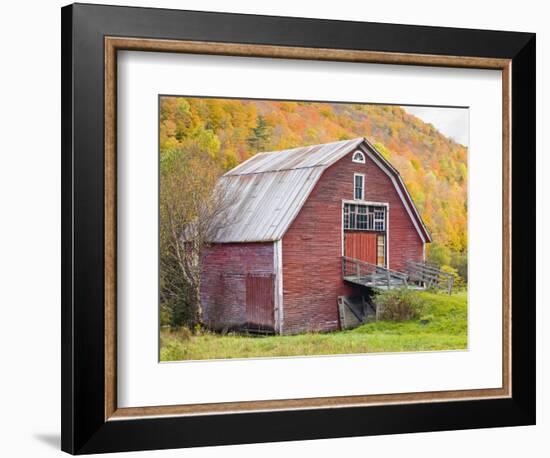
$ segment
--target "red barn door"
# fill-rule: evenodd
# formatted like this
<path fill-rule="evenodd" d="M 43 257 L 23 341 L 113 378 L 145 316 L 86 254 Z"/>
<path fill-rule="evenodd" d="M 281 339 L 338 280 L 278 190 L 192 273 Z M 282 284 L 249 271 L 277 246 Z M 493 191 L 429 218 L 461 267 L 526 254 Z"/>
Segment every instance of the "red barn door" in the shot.
<path fill-rule="evenodd" d="M 270 274 L 248 274 L 246 280 L 246 319 L 248 326 L 255 327 L 262 329 L 267 328 L 274 329 L 274 276 Z"/>
<path fill-rule="evenodd" d="M 370 232 L 344 232 L 345 241 L 344 250 L 344 256 L 360 260 L 373 264 L 377 264 L 377 234 Z"/>

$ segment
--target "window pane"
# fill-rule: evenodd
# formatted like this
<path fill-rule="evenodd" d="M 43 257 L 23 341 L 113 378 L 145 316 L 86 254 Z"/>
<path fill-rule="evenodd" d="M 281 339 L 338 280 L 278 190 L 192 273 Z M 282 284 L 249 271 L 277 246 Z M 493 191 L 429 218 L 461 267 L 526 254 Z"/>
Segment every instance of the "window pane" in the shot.
<path fill-rule="evenodd" d="M 380 265 L 385 265 L 385 236 L 381 235 L 380 234 L 377 238 L 377 264 Z"/>
<path fill-rule="evenodd" d="M 353 161 L 358 162 L 364 163 L 365 161 L 363 154 L 360 152 L 355 152 L 353 156 Z"/>
<path fill-rule="evenodd" d="M 382 232 L 385 231 L 386 225 L 386 209 L 383 207 L 373 206 L 369 206 L 362 204 L 355 204 L 345 203 L 343 207 L 344 228 L 354 230 L 362 230 Z M 382 241 L 378 241 L 378 243 L 383 243 L 383 239 Z"/>
<path fill-rule="evenodd" d="M 355 175 L 354 178 L 354 199 L 362 199 L 363 197 L 363 178 L 365 178 L 361 175 Z"/>

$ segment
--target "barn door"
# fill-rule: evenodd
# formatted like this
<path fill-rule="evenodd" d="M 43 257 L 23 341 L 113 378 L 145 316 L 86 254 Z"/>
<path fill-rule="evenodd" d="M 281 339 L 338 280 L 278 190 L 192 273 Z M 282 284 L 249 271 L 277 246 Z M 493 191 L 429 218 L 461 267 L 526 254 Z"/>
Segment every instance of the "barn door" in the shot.
<path fill-rule="evenodd" d="M 344 251 L 344 256 L 364 261 L 373 264 L 377 264 L 377 234 L 370 232 L 346 232 L 343 233 L 345 238 Z"/>
<path fill-rule="evenodd" d="M 246 322 L 249 327 L 260 329 L 274 329 L 274 276 L 271 274 L 248 274 L 246 280 Z"/>

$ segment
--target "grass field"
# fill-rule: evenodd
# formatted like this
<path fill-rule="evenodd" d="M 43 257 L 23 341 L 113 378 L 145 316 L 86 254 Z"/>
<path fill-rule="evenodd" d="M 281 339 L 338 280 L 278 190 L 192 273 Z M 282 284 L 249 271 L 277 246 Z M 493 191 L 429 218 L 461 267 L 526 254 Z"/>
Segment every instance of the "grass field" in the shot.
<path fill-rule="evenodd" d="M 211 333 L 192 335 L 184 330 L 176 331 L 165 329 L 161 330 L 161 361 L 290 356 L 346 354 L 358 353 L 418 351 L 466 349 L 467 345 L 467 292 L 457 292 L 450 296 L 443 293 L 420 292 L 425 305 L 419 319 L 399 322 L 391 321 L 381 321 L 365 324 L 353 330 L 328 333 L 310 333 L 291 336 L 279 336 L 255 337 L 233 334 L 222 335 Z"/>

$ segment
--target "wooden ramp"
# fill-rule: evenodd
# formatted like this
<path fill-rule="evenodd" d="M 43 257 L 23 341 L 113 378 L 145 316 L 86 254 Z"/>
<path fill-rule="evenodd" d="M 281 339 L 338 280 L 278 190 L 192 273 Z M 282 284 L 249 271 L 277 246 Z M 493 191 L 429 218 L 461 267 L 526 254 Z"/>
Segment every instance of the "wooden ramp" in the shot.
<path fill-rule="evenodd" d="M 442 271 L 439 267 L 427 263 L 411 261 L 407 261 L 407 272 L 402 272 L 396 271 L 360 260 L 344 256 L 342 259 L 342 274 L 344 281 L 365 287 L 381 290 L 386 290 L 398 288 L 404 288 L 421 290 L 429 288 L 445 289 L 451 295 L 453 285 L 454 277 L 449 273 Z"/>
<path fill-rule="evenodd" d="M 343 279 L 348 282 L 367 287 L 381 289 L 388 289 L 408 287 L 408 275 L 404 273 L 396 271 L 380 266 L 356 259 L 344 256 L 342 259 L 342 269 Z"/>
<path fill-rule="evenodd" d="M 447 272 L 442 271 L 438 266 L 425 262 L 407 261 L 407 273 L 410 282 L 421 285 L 425 288 L 433 288 L 446 290 L 450 295 L 454 284 L 454 276 Z"/>

